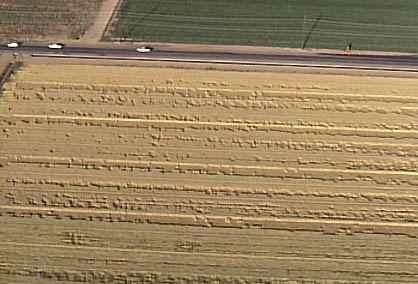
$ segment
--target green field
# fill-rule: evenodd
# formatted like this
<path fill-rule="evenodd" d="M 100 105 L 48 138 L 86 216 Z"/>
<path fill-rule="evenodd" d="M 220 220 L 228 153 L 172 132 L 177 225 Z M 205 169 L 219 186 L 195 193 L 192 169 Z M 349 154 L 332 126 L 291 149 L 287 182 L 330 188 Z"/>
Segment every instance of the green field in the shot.
<path fill-rule="evenodd" d="M 417 52 L 418 48 L 418 0 L 254 0 L 125 0 L 119 13 L 119 21 L 113 26 L 113 37 L 144 41 L 228 44 L 318 48 L 334 48 L 343 49 L 349 41 L 353 43 L 353 49 Z"/>

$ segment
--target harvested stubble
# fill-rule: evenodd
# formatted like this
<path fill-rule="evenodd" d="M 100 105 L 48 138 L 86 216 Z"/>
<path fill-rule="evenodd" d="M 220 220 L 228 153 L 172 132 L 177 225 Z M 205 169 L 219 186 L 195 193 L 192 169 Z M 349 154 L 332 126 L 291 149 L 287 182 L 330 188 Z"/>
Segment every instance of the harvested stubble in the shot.
<path fill-rule="evenodd" d="M 5 40 L 31 40 L 55 38 L 70 39 L 78 39 L 87 29 L 92 23 L 97 11 L 103 0 L 56 0 L 52 1 L 46 0 L 2 0 L 0 4 L 0 39 Z"/>
<path fill-rule="evenodd" d="M 0 223 L 2 230 L 0 278 L 10 282 L 53 283 L 58 280 L 113 283 L 117 281 L 132 283 L 369 283 L 418 282 L 417 257 L 418 218 L 417 201 L 418 171 L 417 79 L 278 73 L 237 72 L 146 68 L 135 68 L 65 65 L 28 65 L 7 86 L 8 90 L 0 105 L 1 150 L 0 155 Z"/>

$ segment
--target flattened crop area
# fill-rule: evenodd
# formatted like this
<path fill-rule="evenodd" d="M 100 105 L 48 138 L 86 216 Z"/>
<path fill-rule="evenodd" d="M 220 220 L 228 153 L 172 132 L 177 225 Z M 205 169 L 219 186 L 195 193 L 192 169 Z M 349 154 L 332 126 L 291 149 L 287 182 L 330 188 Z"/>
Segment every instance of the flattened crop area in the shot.
<path fill-rule="evenodd" d="M 57 281 L 93 283 L 374 283 L 418 283 L 418 193 L 418 124 L 418 79 L 258 72 L 210 71 L 186 69 L 56 65 L 27 65 L 8 83 L 0 104 L 0 278 L 9 283 L 53 283 Z"/>

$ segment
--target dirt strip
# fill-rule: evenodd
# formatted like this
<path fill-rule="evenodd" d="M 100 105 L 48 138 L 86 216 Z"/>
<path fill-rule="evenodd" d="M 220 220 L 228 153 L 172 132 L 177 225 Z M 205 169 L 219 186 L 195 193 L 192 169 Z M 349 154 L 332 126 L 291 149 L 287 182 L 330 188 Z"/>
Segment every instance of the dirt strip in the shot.
<path fill-rule="evenodd" d="M 105 0 L 103 3 L 101 8 L 93 24 L 87 31 L 84 35 L 81 41 L 88 42 L 99 42 L 108 26 L 108 23 L 111 19 L 114 12 L 120 1 L 121 0 Z"/>

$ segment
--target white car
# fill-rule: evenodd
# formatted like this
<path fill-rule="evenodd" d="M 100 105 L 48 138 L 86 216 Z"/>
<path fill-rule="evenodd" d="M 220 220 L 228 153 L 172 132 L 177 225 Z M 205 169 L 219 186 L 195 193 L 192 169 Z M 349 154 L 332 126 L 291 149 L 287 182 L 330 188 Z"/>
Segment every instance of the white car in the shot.
<path fill-rule="evenodd" d="M 49 44 L 48 47 L 50 49 L 62 49 L 64 46 L 64 44 L 60 43 L 51 43 L 53 44 Z"/>
<path fill-rule="evenodd" d="M 137 52 L 144 53 L 150 52 L 154 49 L 152 47 L 144 46 L 145 47 L 140 47 L 136 49 Z"/>
<path fill-rule="evenodd" d="M 17 42 L 11 42 L 7 44 L 7 47 L 12 48 L 16 48 L 20 46 L 21 45 Z"/>

